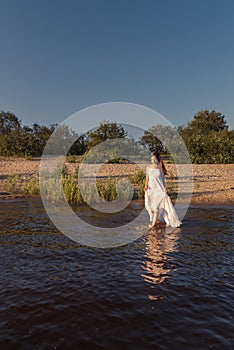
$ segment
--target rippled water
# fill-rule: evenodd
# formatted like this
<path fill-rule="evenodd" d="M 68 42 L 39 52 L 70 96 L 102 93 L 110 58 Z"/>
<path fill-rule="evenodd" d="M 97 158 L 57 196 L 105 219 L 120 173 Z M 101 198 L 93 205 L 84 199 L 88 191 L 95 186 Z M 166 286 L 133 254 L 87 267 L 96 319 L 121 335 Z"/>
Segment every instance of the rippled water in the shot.
<path fill-rule="evenodd" d="M 161 349 L 219 349 L 233 349 L 233 279 L 232 275 L 233 257 L 233 208 L 229 207 L 224 208 L 191 207 L 183 221 L 183 226 L 170 234 L 166 234 L 163 230 L 150 232 L 130 245 L 109 249 L 99 249 L 80 246 L 57 231 L 47 217 L 39 199 L 0 202 L 0 223 L 1 227 L 0 242 L 1 257 L 0 338 L 1 349 Z"/>

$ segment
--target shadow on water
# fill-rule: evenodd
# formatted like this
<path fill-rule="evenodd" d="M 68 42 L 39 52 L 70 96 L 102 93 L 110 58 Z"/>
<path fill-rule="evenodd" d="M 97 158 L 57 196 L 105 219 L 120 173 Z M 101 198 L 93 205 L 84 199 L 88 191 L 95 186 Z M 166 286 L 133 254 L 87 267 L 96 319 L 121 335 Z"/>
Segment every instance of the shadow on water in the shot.
<path fill-rule="evenodd" d="M 182 227 L 169 234 L 163 229 L 149 232 L 135 242 L 118 248 L 104 249 L 84 247 L 72 241 L 57 231 L 48 218 L 39 200 L 16 200 L 0 203 L 0 223 L 1 227 L 0 242 L 1 257 L 0 322 L 0 344 L 3 349 L 115 349 L 206 349 L 233 349 L 233 331 L 232 327 L 233 289 L 232 269 L 233 263 L 233 208 L 191 207 L 184 219 Z"/>

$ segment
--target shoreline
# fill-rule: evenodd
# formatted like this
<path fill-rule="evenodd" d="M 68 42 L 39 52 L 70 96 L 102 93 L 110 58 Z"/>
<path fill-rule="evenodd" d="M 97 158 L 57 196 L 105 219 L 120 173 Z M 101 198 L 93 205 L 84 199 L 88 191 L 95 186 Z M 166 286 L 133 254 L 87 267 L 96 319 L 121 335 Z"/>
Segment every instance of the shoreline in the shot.
<path fill-rule="evenodd" d="M 210 202 L 206 201 L 200 201 L 200 202 L 192 200 L 189 205 L 189 208 L 205 207 L 209 208 L 210 207 L 218 208 L 233 207 L 234 209 L 234 201 L 230 202 L 223 202 L 219 201 L 215 202 L 214 201 Z M 20 200 L 34 199 L 41 200 L 41 196 L 39 195 L 30 195 L 18 194 L 14 195 L 8 194 L 10 195 L 4 195 L 0 194 L 0 202 L 4 202 Z M 130 202 L 136 203 L 140 203 L 142 204 L 144 203 L 144 199 L 134 199 Z M 84 206 L 87 204 L 76 204 L 76 206 Z M 179 201 L 178 205 L 182 205 L 184 203 Z M 175 199 L 171 201 L 175 204 Z"/>

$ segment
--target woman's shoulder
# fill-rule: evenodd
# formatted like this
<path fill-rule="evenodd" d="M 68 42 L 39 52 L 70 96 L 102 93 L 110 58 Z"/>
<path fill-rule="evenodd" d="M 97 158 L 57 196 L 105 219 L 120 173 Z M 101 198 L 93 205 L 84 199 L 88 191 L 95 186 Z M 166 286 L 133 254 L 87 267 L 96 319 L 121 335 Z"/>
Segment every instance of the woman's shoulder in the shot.
<path fill-rule="evenodd" d="M 145 168 L 149 170 L 149 169 L 153 169 L 155 168 L 151 165 L 149 165 Z"/>

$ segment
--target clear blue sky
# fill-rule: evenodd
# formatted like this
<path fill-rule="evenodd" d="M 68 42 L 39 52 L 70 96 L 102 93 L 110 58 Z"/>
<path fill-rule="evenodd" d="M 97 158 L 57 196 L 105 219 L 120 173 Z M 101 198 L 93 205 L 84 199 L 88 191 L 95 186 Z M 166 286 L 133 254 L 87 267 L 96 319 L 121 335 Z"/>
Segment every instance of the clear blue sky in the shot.
<path fill-rule="evenodd" d="M 116 101 L 132 102 L 153 108 L 163 115 L 174 125 L 184 124 L 191 120 L 196 112 L 202 109 L 215 109 L 225 115 L 230 128 L 234 129 L 234 1 L 230 0 L 76 0 L 0 0 L 1 27 L 0 36 L 0 110 L 10 110 L 20 118 L 23 124 L 31 124 L 35 122 L 42 124 L 60 123 L 70 115 L 85 107 L 105 102 Z"/>

